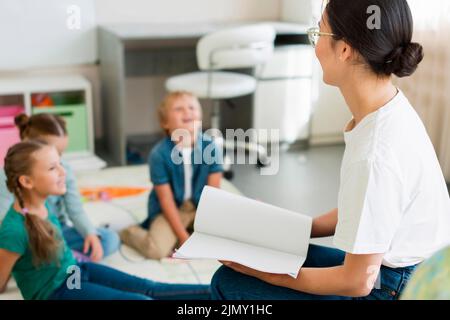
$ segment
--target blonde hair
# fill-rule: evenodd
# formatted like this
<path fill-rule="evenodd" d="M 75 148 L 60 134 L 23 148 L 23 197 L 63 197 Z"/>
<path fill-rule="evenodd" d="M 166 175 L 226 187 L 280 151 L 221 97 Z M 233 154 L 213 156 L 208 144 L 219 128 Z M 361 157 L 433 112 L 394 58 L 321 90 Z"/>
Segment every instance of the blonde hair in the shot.
<path fill-rule="evenodd" d="M 159 120 L 161 126 L 162 128 L 163 124 L 167 121 L 167 113 L 169 108 L 173 103 L 173 101 L 182 97 L 186 96 L 191 98 L 196 102 L 199 107 L 201 107 L 200 103 L 198 99 L 193 93 L 186 91 L 174 91 L 166 95 L 158 107 L 157 111 Z M 168 134 L 167 130 L 164 129 L 165 133 Z"/>

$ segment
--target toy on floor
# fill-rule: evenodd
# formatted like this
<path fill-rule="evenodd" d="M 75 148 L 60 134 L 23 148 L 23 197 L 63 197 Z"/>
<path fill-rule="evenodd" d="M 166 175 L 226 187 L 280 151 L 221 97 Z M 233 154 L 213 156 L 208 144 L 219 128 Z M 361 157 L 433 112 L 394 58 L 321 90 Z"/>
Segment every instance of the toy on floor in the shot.
<path fill-rule="evenodd" d="M 74 257 L 78 263 L 89 262 L 91 262 L 91 259 L 87 256 L 80 252 L 75 250 L 72 250 L 72 253 Z"/>
<path fill-rule="evenodd" d="M 80 188 L 80 193 L 83 198 L 86 202 L 102 201 L 107 202 L 113 200 L 111 199 L 136 196 L 146 192 L 150 191 L 151 188 L 147 187 L 92 187 L 86 188 Z"/>

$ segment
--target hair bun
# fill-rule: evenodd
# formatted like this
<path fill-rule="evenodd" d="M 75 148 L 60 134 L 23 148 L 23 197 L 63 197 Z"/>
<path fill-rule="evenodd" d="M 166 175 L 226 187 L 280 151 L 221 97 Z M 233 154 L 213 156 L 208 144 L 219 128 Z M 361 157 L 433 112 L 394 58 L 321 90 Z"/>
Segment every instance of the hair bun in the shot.
<path fill-rule="evenodd" d="M 416 70 L 419 64 L 423 59 L 424 55 L 423 48 L 419 43 L 412 42 L 405 46 L 401 46 L 392 51 L 392 53 L 387 57 L 385 65 L 386 65 L 386 74 L 394 74 L 399 77 L 406 77 L 412 75 Z"/>
<path fill-rule="evenodd" d="M 15 125 L 20 128 L 22 128 L 28 126 L 30 118 L 29 116 L 24 113 L 20 114 L 15 117 Z"/>
<path fill-rule="evenodd" d="M 20 114 L 15 117 L 15 124 L 18 128 L 19 129 L 21 138 L 23 138 L 23 134 L 25 130 L 26 130 L 28 126 L 30 121 L 30 117 L 24 113 Z"/>

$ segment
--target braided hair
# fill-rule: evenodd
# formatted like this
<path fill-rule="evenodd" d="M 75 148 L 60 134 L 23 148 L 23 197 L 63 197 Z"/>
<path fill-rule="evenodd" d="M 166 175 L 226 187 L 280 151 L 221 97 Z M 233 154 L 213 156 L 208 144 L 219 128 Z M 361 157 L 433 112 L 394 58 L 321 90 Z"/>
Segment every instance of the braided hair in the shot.
<path fill-rule="evenodd" d="M 9 191 L 13 193 L 20 207 L 25 219 L 25 225 L 29 239 L 29 243 L 33 259 L 33 265 L 38 266 L 51 263 L 56 262 L 61 246 L 61 238 L 56 231 L 52 224 L 47 220 L 42 219 L 38 216 L 27 211 L 24 201 L 23 187 L 19 180 L 21 176 L 30 175 L 35 160 L 34 153 L 49 145 L 44 142 L 35 140 L 29 140 L 19 143 L 9 148 L 5 160 L 4 168 L 7 179 L 6 183 Z"/>

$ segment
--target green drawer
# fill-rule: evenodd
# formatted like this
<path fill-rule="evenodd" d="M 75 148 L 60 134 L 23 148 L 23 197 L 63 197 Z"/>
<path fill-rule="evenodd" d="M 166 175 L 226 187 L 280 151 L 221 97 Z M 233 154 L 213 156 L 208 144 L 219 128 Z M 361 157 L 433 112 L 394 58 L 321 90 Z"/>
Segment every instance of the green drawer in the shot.
<path fill-rule="evenodd" d="M 89 143 L 88 124 L 86 110 L 86 105 L 71 105 L 69 106 L 58 106 L 46 108 L 41 107 L 32 109 L 32 114 L 43 113 L 47 113 L 56 114 L 63 117 L 66 121 L 69 139 L 69 144 L 67 152 L 89 151 Z"/>

